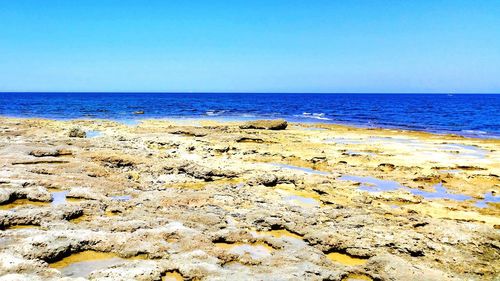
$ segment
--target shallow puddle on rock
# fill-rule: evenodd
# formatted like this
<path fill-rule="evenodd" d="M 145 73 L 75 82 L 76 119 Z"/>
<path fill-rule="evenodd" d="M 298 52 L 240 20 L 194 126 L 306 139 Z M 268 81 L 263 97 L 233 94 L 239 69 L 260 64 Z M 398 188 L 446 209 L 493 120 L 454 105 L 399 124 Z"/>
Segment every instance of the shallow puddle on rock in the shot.
<path fill-rule="evenodd" d="M 462 170 L 453 169 L 451 170 L 439 170 L 439 173 L 447 174 L 445 173 L 452 174 L 457 174 L 461 172 Z"/>
<path fill-rule="evenodd" d="M 480 208 L 484 208 L 488 207 L 488 203 L 500 203 L 500 196 L 496 196 L 494 195 L 490 192 L 489 192 L 484 195 L 484 199 L 476 202 L 474 205 L 475 206 Z"/>
<path fill-rule="evenodd" d="M 112 253 L 108 253 L 93 251 L 84 251 L 82 252 L 76 253 L 62 259 L 62 260 L 49 264 L 50 267 L 57 269 L 65 276 L 78 277 L 86 277 L 92 272 L 98 270 L 104 269 L 120 264 L 128 260 L 141 259 L 144 257 L 140 256 L 129 259 L 120 258 L 118 255 Z"/>
<path fill-rule="evenodd" d="M 58 192 L 55 192 L 51 193 L 52 197 L 52 200 L 51 204 L 52 206 L 56 206 L 61 204 L 65 204 L 66 202 L 66 196 L 68 192 L 69 191 L 62 191 Z"/>
<path fill-rule="evenodd" d="M 278 189 L 277 192 L 283 195 L 283 200 L 291 203 L 295 205 L 299 205 L 305 207 L 320 207 L 321 205 L 320 201 L 319 200 L 320 196 L 316 193 L 303 190 L 302 191 L 291 189 Z"/>
<path fill-rule="evenodd" d="M 358 189 L 371 192 L 392 191 L 404 187 L 397 182 L 388 180 L 383 180 L 371 177 L 366 177 L 347 175 L 343 175 L 338 179 L 340 180 L 357 182 L 361 184 Z"/>
<path fill-rule="evenodd" d="M 447 152 L 453 152 L 458 151 L 457 155 L 458 157 L 462 157 L 478 159 L 483 159 L 487 157 L 488 153 L 488 151 L 484 149 L 472 145 L 468 145 L 453 143 L 449 144 L 440 144 L 439 146 L 439 150 Z"/>
<path fill-rule="evenodd" d="M 243 255 L 248 253 L 252 258 L 257 259 L 269 257 L 274 249 L 268 245 L 264 243 L 259 242 L 251 244 L 239 243 L 215 243 L 216 247 L 218 247 L 226 250 L 230 253 L 242 256 Z"/>
<path fill-rule="evenodd" d="M 170 271 L 166 273 L 165 276 L 162 277 L 162 281 L 183 281 L 184 279 L 180 273 L 176 271 Z"/>
<path fill-rule="evenodd" d="M 91 130 L 93 131 L 87 131 L 86 133 L 86 137 L 89 138 L 94 138 L 99 137 L 103 134 L 102 133 L 101 131 Z"/>
<path fill-rule="evenodd" d="M 341 280 L 344 281 L 373 281 L 373 279 L 366 275 L 360 274 L 349 274 L 348 276 Z"/>
<path fill-rule="evenodd" d="M 56 206 L 73 202 L 79 202 L 80 200 L 81 199 L 71 198 L 67 198 L 68 191 L 61 191 L 57 192 L 53 192 L 51 193 L 52 199 L 51 205 L 54 206 Z"/>
<path fill-rule="evenodd" d="M 351 266 L 362 265 L 366 263 L 367 261 L 368 260 L 364 259 L 353 257 L 349 255 L 336 252 L 333 252 L 326 255 L 326 257 L 330 260 L 334 262 L 340 263 L 344 265 Z"/>
<path fill-rule="evenodd" d="M 310 168 L 296 166 L 284 164 L 276 163 L 269 163 L 272 165 L 281 168 L 285 169 L 289 169 L 301 171 L 305 173 L 311 174 L 324 175 L 329 175 L 330 173 L 312 169 Z"/>
<path fill-rule="evenodd" d="M 363 177 L 347 175 L 344 175 L 339 178 L 339 180 L 345 180 L 352 181 L 360 183 L 359 189 L 364 191 L 375 192 L 393 191 L 398 189 L 402 189 L 406 190 L 415 195 L 424 197 L 424 198 L 429 200 L 438 199 L 448 199 L 458 201 L 462 201 L 466 200 L 471 199 L 471 196 L 466 195 L 457 193 L 449 193 L 442 183 L 437 184 L 433 186 L 435 191 L 431 192 L 414 188 L 409 188 L 398 183 L 398 182 L 387 180 L 381 180 L 376 178 L 370 177 Z"/>
<path fill-rule="evenodd" d="M 85 214 L 70 220 L 70 222 L 77 224 L 85 221 L 91 221 L 93 217 L 89 215 L 85 215 Z"/>
<path fill-rule="evenodd" d="M 132 199 L 132 196 L 130 195 L 121 195 L 117 196 L 111 196 L 111 199 L 117 201 L 128 201 Z"/>
<path fill-rule="evenodd" d="M 435 199 L 449 199 L 457 201 L 462 201 L 466 200 L 471 199 L 471 196 L 461 194 L 453 193 L 448 193 L 447 189 L 444 187 L 442 183 L 440 183 L 433 186 L 435 190 L 435 192 L 428 192 L 423 190 L 417 189 L 407 188 L 412 194 L 421 196 L 425 198 L 430 200 Z"/>
<path fill-rule="evenodd" d="M 349 156 L 374 156 L 377 154 L 369 152 L 355 151 L 352 150 L 348 150 L 343 153 Z"/>
<path fill-rule="evenodd" d="M 18 199 L 14 201 L 13 202 L 2 205 L 0 205 L 0 210 L 8 210 L 21 206 L 36 206 L 43 207 L 48 206 L 51 204 L 48 202 L 31 201 L 27 199 Z"/>
<path fill-rule="evenodd" d="M 297 195 L 295 195 L 285 196 L 284 200 L 291 202 L 295 204 L 308 207 L 311 206 L 318 206 L 320 205 L 318 201 L 315 200 L 315 199 Z"/>
<path fill-rule="evenodd" d="M 36 225 L 13 225 L 6 228 L 11 229 L 37 229 L 41 227 L 37 225 Z"/>

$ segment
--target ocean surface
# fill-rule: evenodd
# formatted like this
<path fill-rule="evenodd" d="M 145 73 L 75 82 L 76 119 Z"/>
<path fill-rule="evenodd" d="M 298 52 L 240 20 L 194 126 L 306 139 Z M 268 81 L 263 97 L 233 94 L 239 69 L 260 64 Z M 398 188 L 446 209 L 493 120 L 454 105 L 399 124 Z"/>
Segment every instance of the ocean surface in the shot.
<path fill-rule="evenodd" d="M 37 117 L 57 119 L 100 118 L 122 121 L 151 118 L 203 118 L 239 120 L 246 120 L 262 118 L 284 118 L 289 121 L 334 123 L 368 127 L 398 128 L 443 133 L 454 133 L 460 135 L 487 138 L 500 138 L 500 95 L 396 94 L 320 94 L 210 93 L 0 93 L 0 115 L 12 117 Z M 144 111 L 144 114 L 133 114 L 138 111 Z"/>

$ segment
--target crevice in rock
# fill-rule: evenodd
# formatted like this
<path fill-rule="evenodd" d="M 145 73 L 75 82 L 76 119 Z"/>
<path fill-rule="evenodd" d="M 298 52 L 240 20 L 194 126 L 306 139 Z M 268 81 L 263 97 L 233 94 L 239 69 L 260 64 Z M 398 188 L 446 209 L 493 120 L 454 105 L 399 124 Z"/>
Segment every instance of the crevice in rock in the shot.
<path fill-rule="evenodd" d="M 63 164 L 70 163 L 70 161 L 64 160 L 32 160 L 28 161 L 21 161 L 13 162 L 12 165 L 28 165 L 45 164 Z"/>

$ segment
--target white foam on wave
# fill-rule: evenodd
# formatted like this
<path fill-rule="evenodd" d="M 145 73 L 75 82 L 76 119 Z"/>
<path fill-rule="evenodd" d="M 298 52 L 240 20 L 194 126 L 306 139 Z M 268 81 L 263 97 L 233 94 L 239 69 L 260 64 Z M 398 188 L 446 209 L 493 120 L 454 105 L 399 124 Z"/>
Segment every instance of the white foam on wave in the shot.
<path fill-rule="evenodd" d="M 325 114 L 323 113 L 315 113 L 303 112 L 302 115 L 293 115 L 296 117 L 308 118 L 322 120 L 332 120 L 329 118 L 325 117 Z"/>
<path fill-rule="evenodd" d="M 209 110 L 204 113 L 208 116 L 218 116 L 226 112 L 226 110 Z"/>
<path fill-rule="evenodd" d="M 488 132 L 477 130 L 462 130 L 463 133 L 475 135 L 486 135 L 487 133 Z"/>

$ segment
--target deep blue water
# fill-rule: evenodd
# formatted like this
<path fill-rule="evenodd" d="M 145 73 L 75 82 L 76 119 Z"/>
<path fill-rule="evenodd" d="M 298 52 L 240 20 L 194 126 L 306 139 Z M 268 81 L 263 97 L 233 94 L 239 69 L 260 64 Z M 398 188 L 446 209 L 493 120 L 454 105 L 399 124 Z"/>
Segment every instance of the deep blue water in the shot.
<path fill-rule="evenodd" d="M 176 117 L 187 118 L 247 119 L 264 118 L 284 118 L 291 121 L 336 123 L 370 127 L 400 128 L 445 133 L 453 133 L 468 136 L 500 138 L 500 95 L 431 95 L 415 94 L 411 95 L 395 94 L 388 95 L 378 94 L 250 94 L 246 93 L 232 94 L 207 93 L 35 93 L 0 93 L 0 115 L 16 117 L 38 117 L 60 119 L 91 118 L 102 118 L 118 120 Z M 144 110 L 145 115 L 135 115 L 134 111 Z"/>

